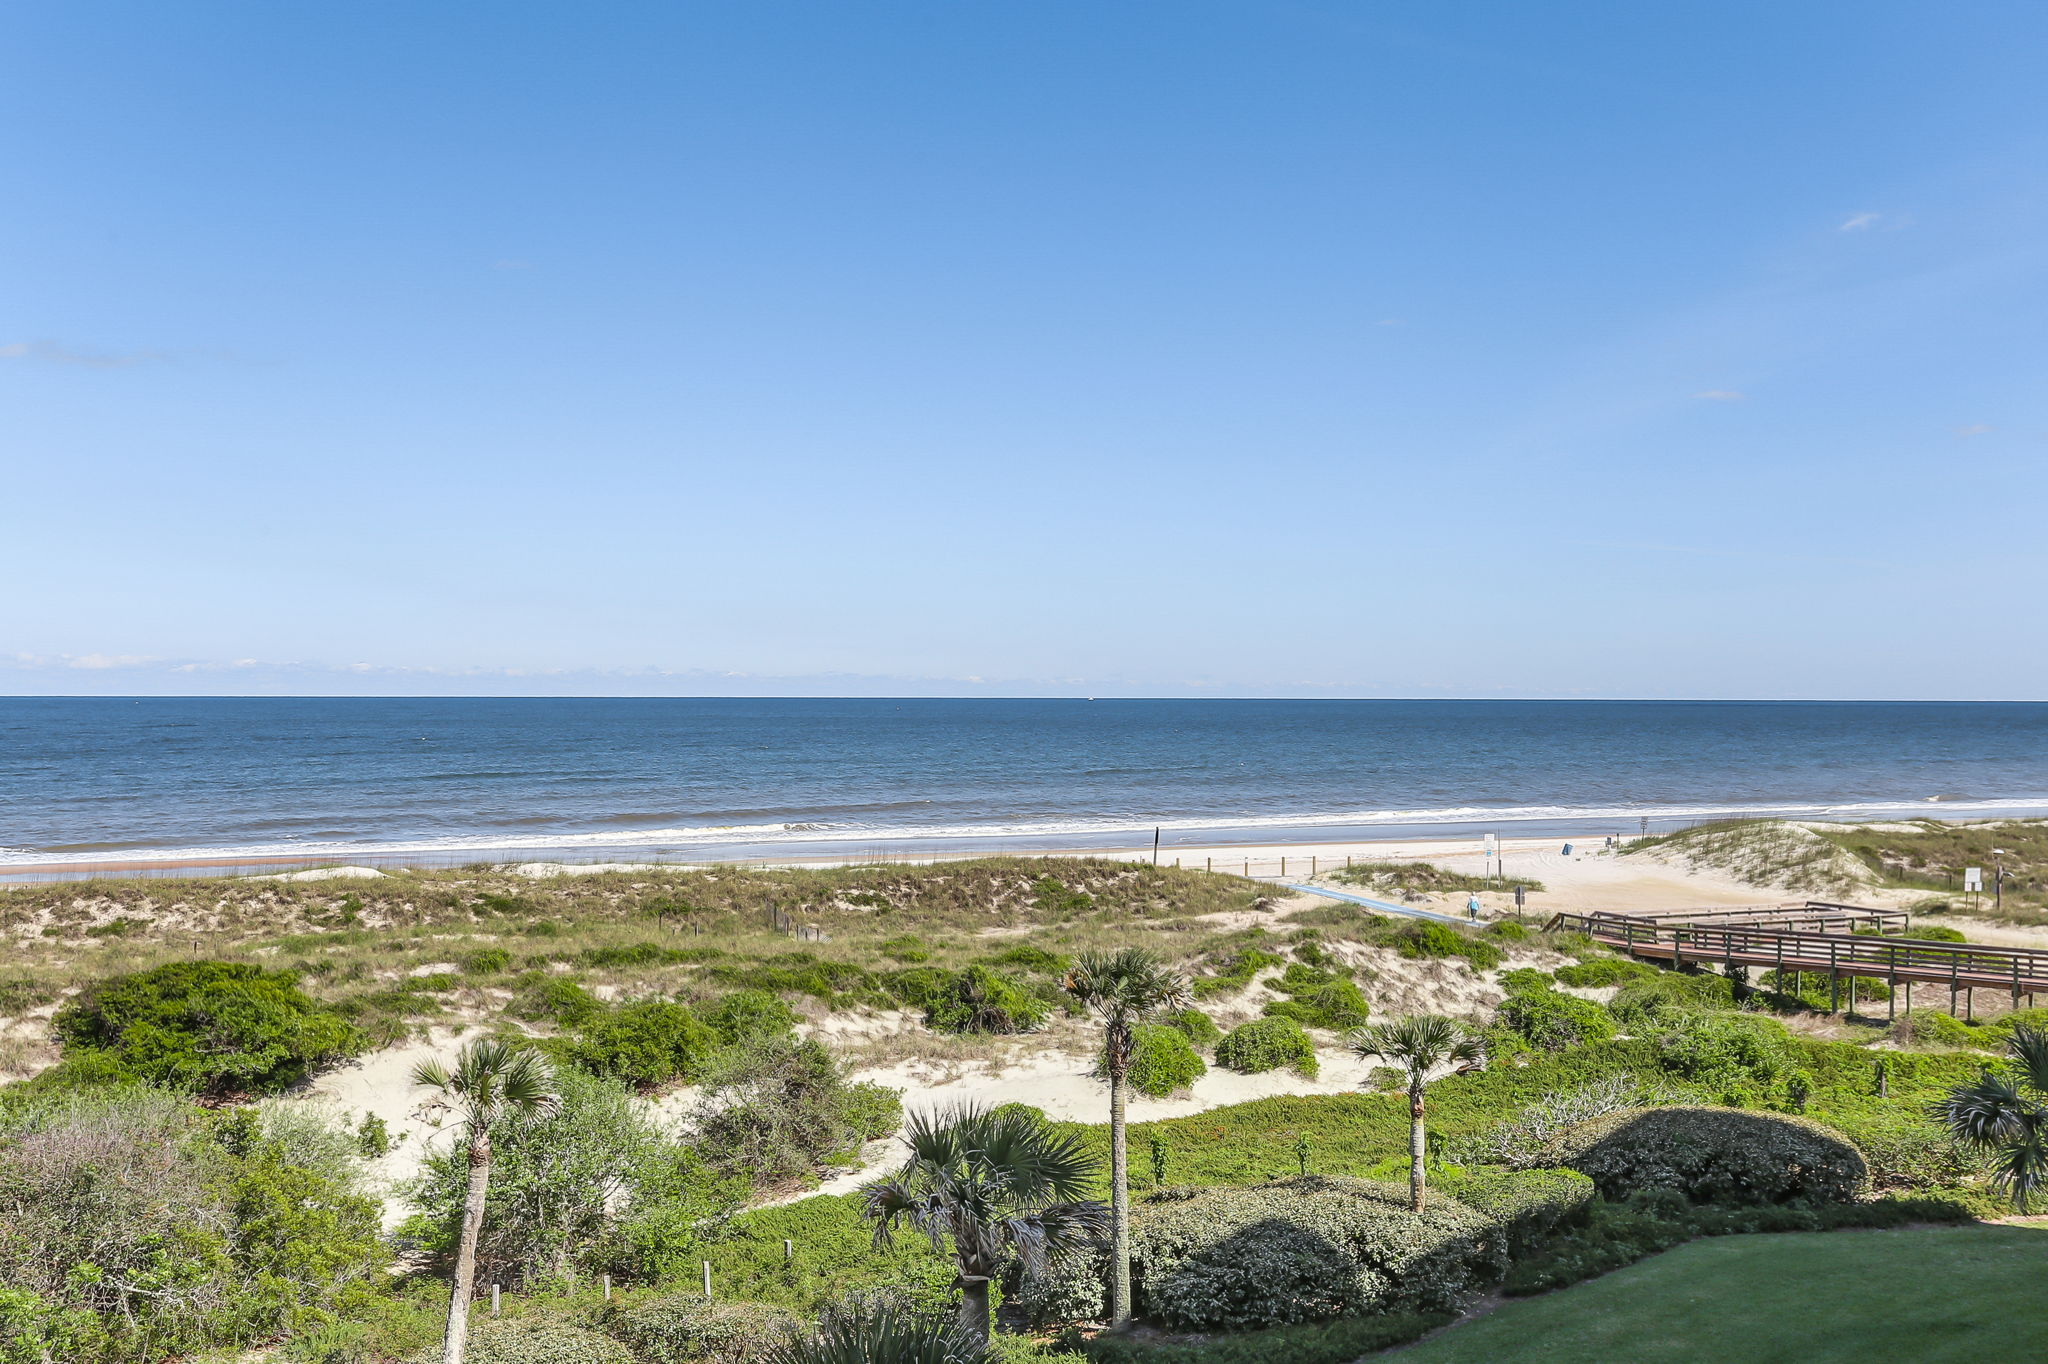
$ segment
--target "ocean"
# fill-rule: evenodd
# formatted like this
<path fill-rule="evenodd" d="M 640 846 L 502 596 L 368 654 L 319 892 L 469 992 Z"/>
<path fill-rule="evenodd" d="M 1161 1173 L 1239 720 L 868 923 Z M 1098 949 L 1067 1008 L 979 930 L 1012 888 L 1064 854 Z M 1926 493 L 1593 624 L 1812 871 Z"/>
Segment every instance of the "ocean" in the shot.
<path fill-rule="evenodd" d="M 0 864 L 259 857 L 420 860 L 830 857 L 972 848 L 1072 848 L 1195 843 L 1622 832 L 1749 812 L 1860 820 L 1908 813 L 1956 818 L 2048 813 L 2048 704 L 2020 703 L 1188 700 L 0 698 Z"/>

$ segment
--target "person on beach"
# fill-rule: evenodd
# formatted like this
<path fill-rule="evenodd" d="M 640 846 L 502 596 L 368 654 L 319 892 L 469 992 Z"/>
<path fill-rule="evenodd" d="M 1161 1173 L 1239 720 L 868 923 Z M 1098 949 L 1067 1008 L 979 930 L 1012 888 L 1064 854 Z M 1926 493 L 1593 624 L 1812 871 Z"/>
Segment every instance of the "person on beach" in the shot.
<path fill-rule="evenodd" d="M 1468 902 L 1466 907 L 1468 912 L 1468 919 L 1475 922 L 1479 919 L 1480 901 L 1476 891 L 1468 895 Z"/>

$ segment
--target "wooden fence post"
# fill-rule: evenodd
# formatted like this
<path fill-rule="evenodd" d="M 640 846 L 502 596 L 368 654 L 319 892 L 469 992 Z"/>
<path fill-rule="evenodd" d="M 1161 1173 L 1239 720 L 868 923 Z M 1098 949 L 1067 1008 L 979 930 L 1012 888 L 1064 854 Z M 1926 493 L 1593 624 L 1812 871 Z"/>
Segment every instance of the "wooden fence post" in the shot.
<path fill-rule="evenodd" d="M 712 1296 L 712 1269 L 711 1262 L 705 1260 L 702 1264 L 703 1292 L 708 1301 Z"/>

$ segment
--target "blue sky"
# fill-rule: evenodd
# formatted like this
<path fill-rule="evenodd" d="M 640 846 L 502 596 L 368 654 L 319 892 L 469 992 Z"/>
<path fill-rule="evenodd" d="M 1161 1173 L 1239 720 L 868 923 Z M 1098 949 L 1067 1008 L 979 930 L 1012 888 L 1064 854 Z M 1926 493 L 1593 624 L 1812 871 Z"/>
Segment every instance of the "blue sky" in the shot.
<path fill-rule="evenodd" d="M 2035 3 L 944 3 L 159 5 L 42 0 L 0 10 L 0 458 L 9 513 L 0 548 L 0 690 L 11 693 L 736 694 L 2043 697 L 2048 471 L 2048 7 Z"/>

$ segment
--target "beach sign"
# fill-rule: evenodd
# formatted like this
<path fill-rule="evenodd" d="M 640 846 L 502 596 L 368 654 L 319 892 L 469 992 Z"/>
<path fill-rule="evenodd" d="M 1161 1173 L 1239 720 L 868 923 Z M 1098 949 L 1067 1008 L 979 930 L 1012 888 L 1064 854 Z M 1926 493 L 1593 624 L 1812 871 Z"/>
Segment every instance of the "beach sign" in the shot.
<path fill-rule="evenodd" d="M 1964 870 L 1964 881 L 1963 888 L 1965 892 L 1982 892 L 1982 869 L 1978 867 L 1969 867 Z"/>

